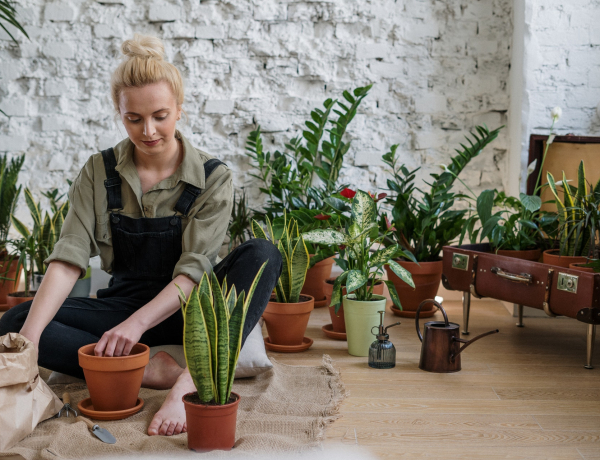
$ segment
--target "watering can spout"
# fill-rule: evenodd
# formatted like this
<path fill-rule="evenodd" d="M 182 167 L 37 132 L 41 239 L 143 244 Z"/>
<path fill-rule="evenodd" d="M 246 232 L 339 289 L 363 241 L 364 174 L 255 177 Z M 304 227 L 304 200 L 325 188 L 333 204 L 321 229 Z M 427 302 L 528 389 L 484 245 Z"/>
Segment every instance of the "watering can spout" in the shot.
<path fill-rule="evenodd" d="M 474 342 L 484 337 L 492 334 L 499 333 L 499 329 L 497 329 L 482 334 L 469 340 L 467 340 L 457 337 L 453 337 L 452 340 L 457 342 L 465 344 L 459 349 L 457 353 L 451 354 L 450 358 L 451 362 L 454 362 L 456 357 L 470 345 Z"/>

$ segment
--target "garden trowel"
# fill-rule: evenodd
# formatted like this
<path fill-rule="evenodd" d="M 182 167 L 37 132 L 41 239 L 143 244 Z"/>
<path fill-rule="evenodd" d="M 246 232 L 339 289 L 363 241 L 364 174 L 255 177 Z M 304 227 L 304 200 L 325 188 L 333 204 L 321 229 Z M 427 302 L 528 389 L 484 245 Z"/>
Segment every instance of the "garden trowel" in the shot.
<path fill-rule="evenodd" d="M 94 423 L 90 420 L 82 416 L 78 416 L 75 420 L 85 422 L 92 434 L 93 434 L 104 443 L 115 444 L 116 440 L 114 436 L 107 430 L 98 426 L 98 425 Z"/>

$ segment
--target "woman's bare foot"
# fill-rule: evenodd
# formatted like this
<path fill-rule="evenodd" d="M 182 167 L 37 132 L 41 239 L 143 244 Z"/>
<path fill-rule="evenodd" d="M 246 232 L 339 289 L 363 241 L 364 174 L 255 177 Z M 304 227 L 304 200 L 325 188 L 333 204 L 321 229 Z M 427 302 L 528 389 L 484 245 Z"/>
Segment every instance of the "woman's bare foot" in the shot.
<path fill-rule="evenodd" d="M 160 351 L 151 359 L 145 369 L 142 383 L 142 387 L 161 390 L 173 388 L 178 378 L 183 373 L 184 369 L 180 367 L 171 355 L 163 351 Z"/>
<path fill-rule="evenodd" d="M 187 431 L 185 411 L 182 398 L 185 394 L 196 391 L 195 387 L 188 370 L 186 369 L 180 375 L 159 411 L 155 415 L 148 429 L 148 435 L 168 435 L 166 436 L 176 435 Z"/>

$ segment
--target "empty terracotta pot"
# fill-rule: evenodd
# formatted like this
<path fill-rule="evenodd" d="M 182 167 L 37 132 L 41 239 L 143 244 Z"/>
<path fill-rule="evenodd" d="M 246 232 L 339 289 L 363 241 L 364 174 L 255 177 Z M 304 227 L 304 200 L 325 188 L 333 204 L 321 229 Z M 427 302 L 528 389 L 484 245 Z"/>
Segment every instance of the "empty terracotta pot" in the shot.
<path fill-rule="evenodd" d="M 12 308 L 24 302 L 28 301 L 33 300 L 35 295 L 36 291 L 30 291 L 30 296 L 25 296 L 25 291 L 20 291 L 18 292 L 13 292 L 7 295 L 6 301 L 7 309 Z"/>
<path fill-rule="evenodd" d="M 334 262 L 333 257 L 330 257 L 319 262 L 307 271 L 305 282 L 300 293 L 312 296 L 315 300 L 315 308 L 328 306 L 325 300 L 325 294 L 323 290 L 323 282 L 331 276 L 332 266 Z"/>
<path fill-rule="evenodd" d="M 235 442 L 236 422 L 240 396 L 232 391 L 231 396 L 236 400 L 224 405 L 209 405 L 200 403 L 196 392 L 187 394 L 182 398 L 186 413 L 188 448 L 196 451 L 205 452 L 216 450 L 231 450 Z"/>
<path fill-rule="evenodd" d="M 542 253 L 541 249 L 537 249 L 527 250 L 498 250 L 496 254 L 503 256 L 538 262 L 540 260 Z"/>
<path fill-rule="evenodd" d="M 584 267 L 580 265 L 586 265 L 586 262 L 582 263 L 571 263 L 569 266 L 570 269 L 573 269 L 591 273 L 595 273 L 594 272 L 593 268 L 589 267 Z"/>
<path fill-rule="evenodd" d="M 145 367 L 149 361 L 149 346 L 139 343 L 135 344 L 129 356 L 112 357 L 94 356 L 95 343 L 80 348 L 78 352 L 79 364 L 83 369 L 93 406 L 95 411 L 117 411 L 129 409 L 136 405 L 144 373 Z"/>
<path fill-rule="evenodd" d="M 0 280 L 0 311 L 5 311 L 9 308 L 7 297 L 9 293 L 15 292 L 19 283 L 21 272 L 17 273 L 17 259 L 10 262 L 6 259 L 2 259 L 0 262 L 0 277 L 12 279 L 16 281 Z"/>
<path fill-rule="evenodd" d="M 346 333 L 345 321 L 343 307 L 343 302 L 336 315 L 334 307 L 329 307 L 329 311 L 332 322 L 332 328 L 334 332 Z M 324 283 L 323 290 L 324 290 L 328 306 L 330 305 L 334 283 L 336 278 L 329 278 Z M 373 293 L 377 295 L 383 295 L 384 290 L 384 286 L 383 282 L 379 282 L 374 286 Z M 343 297 L 347 294 L 345 286 L 343 288 Z"/>
<path fill-rule="evenodd" d="M 307 295 L 301 295 L 299 303 L 281 303 L 274 301 L 274 298 L 269 302 L 262 316 L 263 316 L 271 343 L 278 345 L 301 345 L 303 340 L 311 312 L 314 308 L 314 297 Z"/>
<path fill-rule="evenodd" d="M 434 299 L 437 294 L 441 280 L 443 265 L 443 261 L 425 262 L 414 263 L 400 260 L 395 261 L 411 273 L 416 288 L 414 289 L 403 281 L 386 265 L 385 268 L 388 275 L 388 279 L 392 281 L 397 291 L 403 309 L 401 310 L 393 306 L 391 308 L 394 314 L 401 317 L 405 317 L 414 318 L 418 307 L 423 300 L 430 299 Z M 430 317 L 435 314 L 434 305 L 429 303 L 427 307 L 422 309 L 420 313 L 420 317 Z"/>
<path fill-rule="evenodd" d="M 547 264 L 561 267 L 565 268 L 569 268 L 570 264 L 577 263 L 586 263 L 587 258 L 582 256 L 560 256 L 558 248 L 544 251 L 543 256 L 543 263 Z"/>

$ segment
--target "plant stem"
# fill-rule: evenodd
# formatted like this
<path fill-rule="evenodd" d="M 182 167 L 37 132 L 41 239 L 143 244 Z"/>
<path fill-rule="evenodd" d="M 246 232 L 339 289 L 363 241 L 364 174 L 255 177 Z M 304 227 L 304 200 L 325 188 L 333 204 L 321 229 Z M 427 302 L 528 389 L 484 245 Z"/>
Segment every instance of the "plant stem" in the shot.
<path fill-rule="evenodd" d="M 546 144 L 540 167 L 533 194 L 536 195 L 540 187 L 539 183 L 540 183 L 543 167 L 550 144 L 551 145 L 548 141 L 552 135 L 553 133 L 553 129 L 556 119 L 557 118 L 553 117 L 549 135 Z"/>

